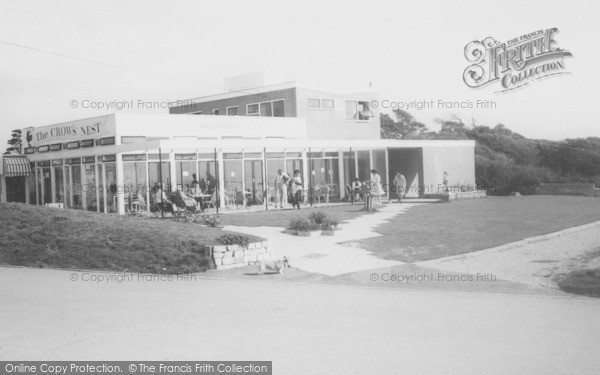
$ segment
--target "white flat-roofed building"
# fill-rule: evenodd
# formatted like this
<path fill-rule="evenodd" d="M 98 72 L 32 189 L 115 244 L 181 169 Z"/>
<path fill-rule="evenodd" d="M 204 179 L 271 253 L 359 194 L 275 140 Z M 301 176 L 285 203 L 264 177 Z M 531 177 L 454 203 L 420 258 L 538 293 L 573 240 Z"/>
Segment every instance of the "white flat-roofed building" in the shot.
<path fill-rule="evenodd" d="M 356 177 L 361 181 L 369 180 L 370 170 L 377 169 L 385 187 L 391 182 L 398 170 L 405 175 L 408 183 L 408 198 L 440 193 L 444 172 L 449 174 L 452 182 L 468 185 L 475 185 L 474 141 L 389 140 L 355 135 L 345 139 L 318 139 L 310 134 L 307 118 L 297 117 L 204 115 L 200 116 L 141 114 L 113 114 L 45 126 L 23 129 L 24 138 L 29 134 L 25 155 L 20 157 L 21 174 L 9 173 L 14 164 L 7 164 L 5 156 L 2 178 L 2 201 L 18 201 L 41 205 L 52 203 L 66 207 L 106 213 L 124 213 L 136 203 L 148 210 L 155 204 L 153 190 L 162 182 L 170 189 L 189 188 L 195 175 L 205 191 L 221 207 L 231 204 L 237 190 L 245 192 L 250 203 L 263 204 L 274 197 L 274 181 L 279 168 L 289 173 L 299 169 L 306 188 L 310 186 L 333 201 L 346 198 L 346 189 Z M 7 184 L 14 186 L 16 177 L 20 178 L 21 189 L 7 189 Z M 394 189 L 388 189 L 388 198 L 395 198 Z M 25 169 L 28 160 L 31 172 Z M 325 121 L 319 126 L 328 126 Z"/>

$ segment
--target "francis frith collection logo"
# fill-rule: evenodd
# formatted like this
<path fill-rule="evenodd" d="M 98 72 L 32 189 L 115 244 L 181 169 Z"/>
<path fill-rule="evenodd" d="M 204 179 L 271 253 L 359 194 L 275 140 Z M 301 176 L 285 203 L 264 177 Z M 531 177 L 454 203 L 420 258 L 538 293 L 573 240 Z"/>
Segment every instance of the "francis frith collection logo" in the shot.
<path fill-rule="evenodd" d="M 463 79 L 467 86 L 474 88 L 482 87 L 496 82 L 500 83 L 501 88 L 498 92 L 504 92 L 523 87 L 541 78 L 566 74 L 564 58 L 572 56 L 571 52 L 557 47 L 554 37 L 558 32 L 558 28 L 549 28 L 545 30 L 539 30 L 514 38 L 502 43 L 490 36 L 480 41 L 476 40 L 467 44 L 464 51 L 465 57 L 471 64 L 464 70 Z"/>

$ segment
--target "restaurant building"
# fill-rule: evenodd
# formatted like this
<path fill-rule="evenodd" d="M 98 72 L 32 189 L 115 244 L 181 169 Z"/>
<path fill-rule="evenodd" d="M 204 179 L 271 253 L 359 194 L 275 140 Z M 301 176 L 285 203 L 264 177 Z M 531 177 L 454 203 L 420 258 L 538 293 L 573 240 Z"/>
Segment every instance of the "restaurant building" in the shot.
<path fill-rule="evenodd" d="M 306 188 L 312 186 L 319 199 L 333 201 L 345 198 L 347 185 L 355 178 L 366 182 L 371 169 L 378 169 L 385 187 L 391 182 L 397 171 L 405 175 L 408 183 L 408 198 L 441 194 L 444 171 L 448 173 L 452 183 L 471 186 L 475 184 L 474 141 L 389 140 L 380 138 L 379 113 L 367 104 L 376 97 L 374 93 L 336 94 L 321 90 L 304 89 L 290 83 L 189 100 L 171 108 L 169 114 L 114 114 L 22 130 L 31 139 L 18 163 L 6 156 L 3 161 L 2 186 L 2 201 L 18 201 L 41 205 L 51 204 L 104 213 L 125 213 L 136 202 L 143 202 L 142 208 L 150 210 L 153 204 L 153 189 L 162 182 L 171 190 L 190 186 L 194 175 L 208 185 L 208 191 L 221 208 L 233 204 L 237 190 L 249 193 L 249 203 L 266 204 L 274 197 L 274 182 L 278 168 L 290 173 L 299 169 Z M 6 180 L 13 177 L 18 173 L 20 187 L 7 198 Z M 395 190 L 387 187 L 387 198 L 395 198 Z"/>

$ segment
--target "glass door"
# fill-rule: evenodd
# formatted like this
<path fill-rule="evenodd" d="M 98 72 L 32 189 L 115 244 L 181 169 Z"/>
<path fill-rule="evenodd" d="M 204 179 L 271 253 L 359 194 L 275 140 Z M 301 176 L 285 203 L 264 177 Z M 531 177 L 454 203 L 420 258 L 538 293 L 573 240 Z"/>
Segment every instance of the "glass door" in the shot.
<path fill-rule="evenodd" d="M 244 164 L 245 170 L 245 190 L 250 193 L 246 196 L 249 204 L 261 204 L 264 189 L 263 180 L 263 164 L 262 160 L 245 160 Z"/>

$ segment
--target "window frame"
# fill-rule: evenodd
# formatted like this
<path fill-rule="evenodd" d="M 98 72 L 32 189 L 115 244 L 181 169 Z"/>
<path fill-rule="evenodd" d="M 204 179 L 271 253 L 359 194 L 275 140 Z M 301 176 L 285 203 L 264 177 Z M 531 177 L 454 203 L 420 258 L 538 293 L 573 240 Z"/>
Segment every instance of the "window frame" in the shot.
<path fill-rule="evenodd" d="M 248 116 L 271 117 L 285 117 L 285 99 L 278 99 L 274 100 L 260 102 L 246 104 L 246 115 Z M 274 103 L 277 102 L 282 102 L 283 116 L 274 116 Z M 269 104 L 270 106 L 270 110 L 271 114 L 272 115 L 268 116 L 262 114 L 261 107 L 264 104 Z M 254 113 L 250 113 L 249 111 L 249 107 L 254 105 L 258 106 L 258 112 Z"/>
<path fill-rule="evenodd" d="M 260 103 L 248 103 L 250 104 L 246 104 L 246 115 L 249 116 L 260 116 Z M 254 112 L 250 113 L 249 109 L 250 107 L 251 106 L 256 106 L 256 112 Z"/>
<path fill-rule="evenodd" d="M 239 106 L 229 106 L 231 107 L 226 107 L 226 115 L 229 116 L 239 116 Z M 236 110 L 236 114 L 230 114 L 230 109 L 234 109 L 235 108 Z"/>
<path fill-rule="evenodd" d="M 321 99 L 313 98 L 307 98 L 307 108 L 316 109 L 320 109 L 321 107 Z M 311 101 L 316 101 L 317 106 L 310 105 Z"/>

